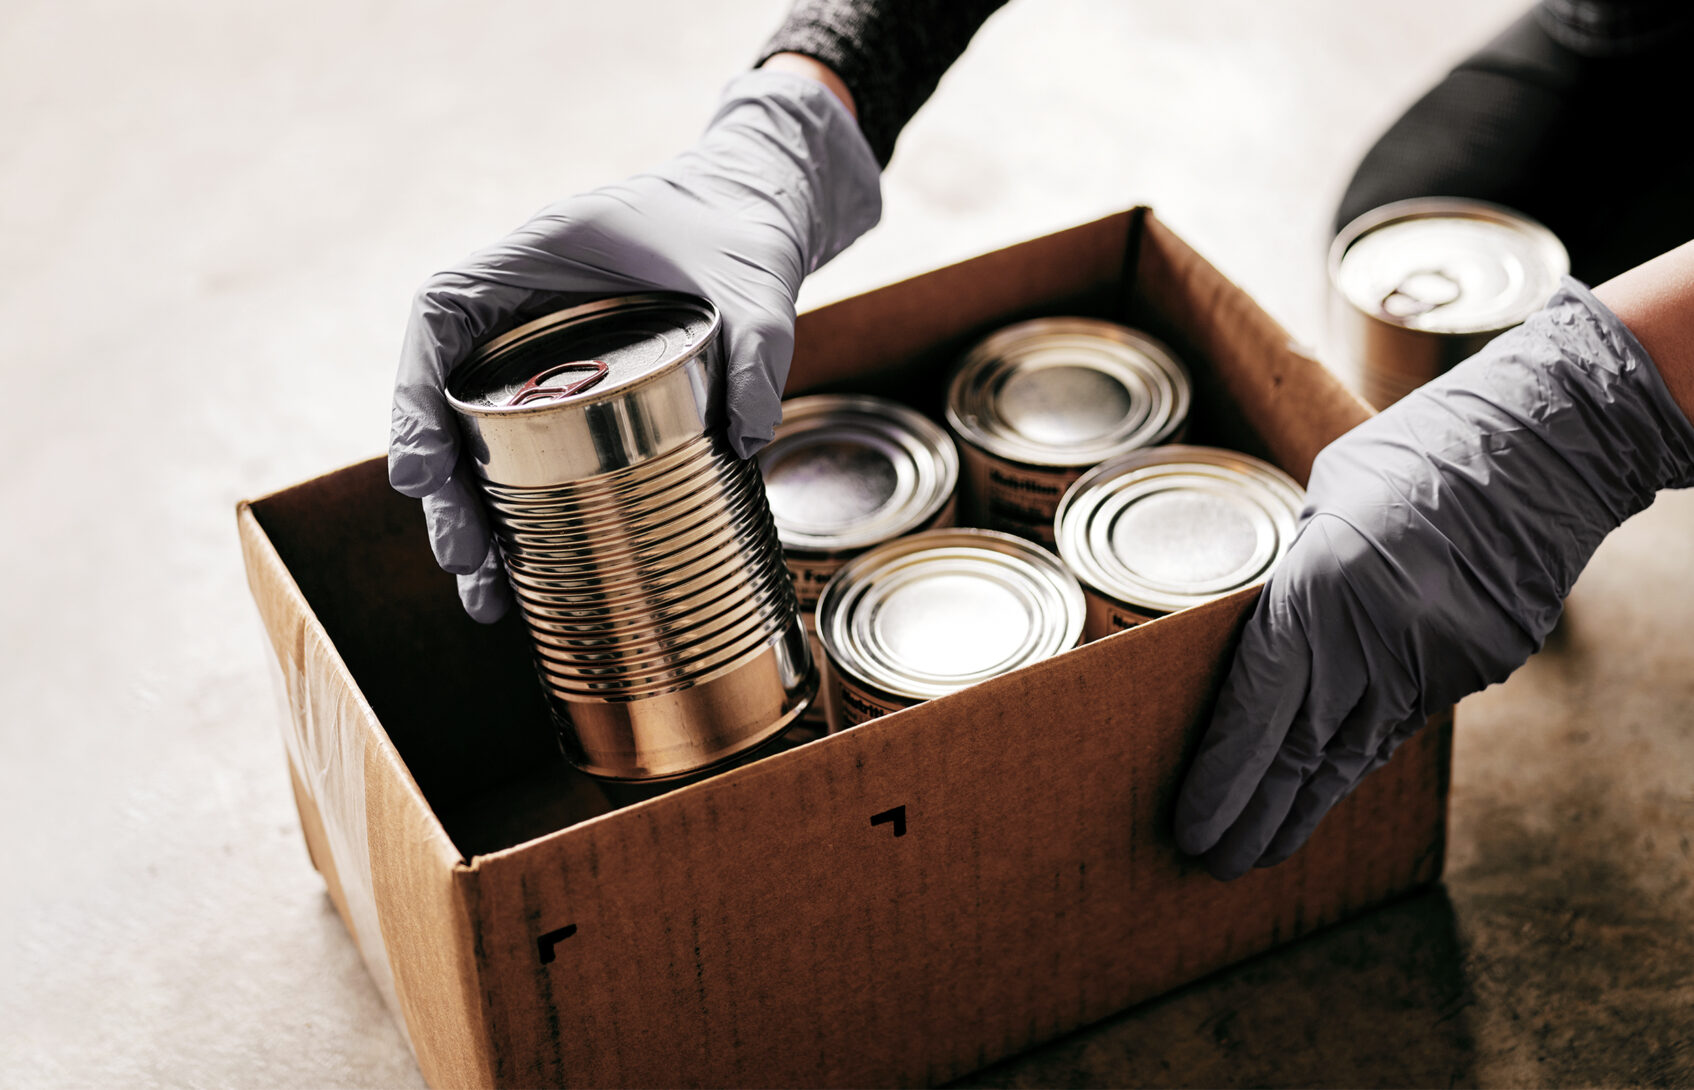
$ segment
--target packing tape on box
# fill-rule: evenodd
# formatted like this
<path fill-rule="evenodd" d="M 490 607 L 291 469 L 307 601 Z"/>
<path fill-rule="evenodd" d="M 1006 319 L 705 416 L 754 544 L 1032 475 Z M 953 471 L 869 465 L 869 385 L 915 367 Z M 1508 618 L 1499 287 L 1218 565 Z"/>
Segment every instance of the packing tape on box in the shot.
<path fill-rule="evenodd" d="M 287 643 L 266 640 L 277 650 L 271 675 L 281 710 L 282 734 L 288 757 L 300 786 L 315 805 L 330 858 L 313 860 L 332 890 L 339 888 L 342 909 L 366 966 L 397 1023 L 405 1027 L 377 911 L 371 870 L 365 791 L 365 733 L 360 724 L 372 714 L 353 685 L 332 676 L 344 668 L 320 631 L 302 621 L 296 626 L 295 638 Z"/>

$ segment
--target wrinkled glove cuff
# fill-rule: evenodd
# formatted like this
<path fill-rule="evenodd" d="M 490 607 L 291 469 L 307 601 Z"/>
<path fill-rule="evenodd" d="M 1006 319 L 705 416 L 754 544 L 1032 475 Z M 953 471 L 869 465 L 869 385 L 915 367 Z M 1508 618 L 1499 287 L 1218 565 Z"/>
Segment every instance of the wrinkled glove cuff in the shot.
<path fill-rule="evenodd" d="M 1658 490 L 1694 487 L 1694 427 L 1673 397 L 1647 351 L 1621 320 L 1582 283 L 1566 276 L 1555 298 L 1530 322 L 1550 328 L 1548 335 L 1567 343 L 1566 367 L 1574 403 L 1589 393 L 1588 414 L 1597 433 L 1614 444 L 1613 457 L 1601 457 L 1596 468 L 1603 478 L 1595 482 L 1621 499 L 1619 522 L 1651 504 Z M 1635 458 L 1617 458 L 1616 452 L 1633 451 Z"/>
<path fill-rule="evenodd" d="M 773 164 L 781 174 L 773 197 L 780 203 L 803 244 L 805 273 L 817 270 L 877 223 L 881 215 L 880 167 L 854 116 L 831 90 L 815 81 L 793 73 L 756 70 L 739 75 L 727 85 L 707 132 L 708 141 L 714 133 L 730 131 L 765 142 L 774 153 Z"/>
<path fill-rule="evenodd" d="M 1627 518 L 1650 505 L 1659 490 L 1694 484 L 1694 428 L 1678 407 L 1644 348 L 1615 315 L 1578 282 L 1568 278 L 1543 310 L 1440 378 L 1426 385 L 1325 451 L 1314 466 L 1311 495 L 1337 498 L 1374 495 L 1377 482 L 1388 484 L 1393 501 L 1361 521 L 1392 529 L 1391 538 L 1442 543 L 1450 566 L 1515 621 L 1536 647 L 1551 629 L 1574 582 L 1603 539 Z M 1391 541 L 1381 545 L 1392 556 L 1396 545 Z"/>

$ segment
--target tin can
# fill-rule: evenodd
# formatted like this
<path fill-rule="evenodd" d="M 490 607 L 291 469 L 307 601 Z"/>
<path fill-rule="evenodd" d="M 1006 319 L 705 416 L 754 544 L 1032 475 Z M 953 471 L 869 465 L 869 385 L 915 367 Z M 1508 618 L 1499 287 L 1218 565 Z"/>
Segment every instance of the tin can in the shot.
<path fill-rule="evenodd" d="M 1333 340 L 1354 372 L 1359 392 L 1371 405 L 1382 409 L 1471 355 L 1545 305 L 1570 267 L 1567 253 L 1555 235 L 1545 227 L 1512 210 L 1482 202 L 1456 198 L 1421 198 L 1388 204 L 1354 219 L 1333 241 L 1328 258 Z"/>
<path fill-rule="evenodd" d="M 1051 553 L 1011 535 L 979 529 L 941 529 L 917 534 L 874 548 L 844 565 L 825 588 L 817 609 L 819 634 L 834 673 L 832 710 L 839 730 L 947 694 L 1078 646 L 1083 633 L 1085 605 L 1080 585 Z"/>
<path fill-rule="evenodd" d="M 490 341 L 448 379 L 447 393 L 460 422 L 567 758 L 590 775 L 646 782 L 689 775 L 743 755 L 786 731 L 816 692 L 816 673 L 756 464 L 736 458 L 722 433 L 719 316 L 710 303 L 684 294 L 650 293 L 601 300 L 550 314 Z"/>
<path fill-rule="evenodd" d="M 872 546 L 925 529 L 952 525 L 959 470 L 957 448 L 944 430 L 916 411 L 886 399 L 859 395 L 815 395 L 784 401 L 782 422 L 758 458 L 776 527 L 820 672 L 820 692 L 829 692 L 828 663 L 815 636 L 815 604 L 825 584 L 844 563 Z M 829 730 L 822 700 L 817 700 L 802 718 L 799 729 L 819 736 Z"/>
<path fill-rule="evenodd" d="M 1252 456 L 1218 448 L 1172 445 L 1132 453 L 1101 465 L 1080 478 L 1066 494 L 1054 521 L 1059 555 L 1082 584 L 1087 604 L 1086 638 L 1094 640 L 1262 582 L 1291 545 L 1305 500 L 1302 488 L 1282 471 Z"/>
<path fill-rule="evenodd" d="M 1180 438 L 1187 420 L 1193 390 L 1188 372 L 1165 345 L 1138 331 L 1095 318 L 1041 318 L 1004 328 L 972 348 L 951 378 L 946 404 L 946 422 L 959 441 L 965 469 L 967 522 L 1018 535 L 1052 548 L 1053 515 L 1066 488 L 1091 466 L 1126 452 Z"/>
<path fill-rule="evenodd" d="M 870 547 L 909 533 L 950 524 L 959 474 L 958 450 L 945 431 L 916 411 L 886 399 L 857 395 L 814 395 L 783 402 L 783 419 L 769 445 L 757 455 L 777 530 L 802 610 L 814 609 L 821 590 L 843 563 Z"/>

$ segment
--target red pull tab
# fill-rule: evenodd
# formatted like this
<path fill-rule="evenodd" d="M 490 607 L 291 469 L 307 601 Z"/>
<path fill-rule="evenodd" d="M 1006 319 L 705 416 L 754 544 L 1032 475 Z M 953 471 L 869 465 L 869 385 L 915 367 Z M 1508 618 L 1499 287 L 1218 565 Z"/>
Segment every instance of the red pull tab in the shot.
<path fill-rule="evenodd" d="M 511 406 L 525 405 L 546 400 L 561 400 L 585 391 L 605 378 L 610 368 L 604 361 L 590 360 L 569 362 L 551 367 L 528 380 L 512 397 L 507 404 Z M 541 386 L 544 381 L 572 371 L 589 371 L 582 379 L 559 386 Z"/>

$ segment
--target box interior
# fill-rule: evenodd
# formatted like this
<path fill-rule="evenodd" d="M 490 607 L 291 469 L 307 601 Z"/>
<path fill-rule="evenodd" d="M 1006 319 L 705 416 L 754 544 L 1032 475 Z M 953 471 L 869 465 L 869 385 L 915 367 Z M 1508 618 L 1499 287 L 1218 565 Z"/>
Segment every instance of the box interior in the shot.
<path fill-rule="evenodd" d="M 687 785 L 606 785 L 572 769 L 561 757 L 517 615 L 487 628 L 469 620 L 459 606 L 453 578 L 437 569 L 428 546 L 420 505 L 387 487 L 385 462 L 377 458 L 258 501 L 252 509 L 464 860 L 489 854 Z M 1115 261 L 1118 275 L 1044 269 L 1043 261 L 1083 263 L 1074 241 L 1045 250 L 1001 251 L 943 272 L 975 266 L 975 282 L 991 285 L 1020 275 L 1093 286 L 1047 295 L 1039 304 L 1009 310 L 994 303 L 992 286 L 972 303 L 991 316 L 936 338 L 898 327 L 882 339 L 927 344 L 917 352 L 899 352 L 875 343 L 843 345 L 833 335 L 832 306 L 803 317 L 789 393 L 848 391 L 875 393 L 908 403 L 939 421 L 949 368 L 975 340 L 1012 321 L 1047 315 L 1086 315 L 1124 322 L 1165 340 L 1189 367 L 1196 384 L 1187 442 L 1234 448 L 1277 462 L 1262 438 L 1235 409 L 1204 351 L 1154 299 L 1133 284 L 1146 217 L 1138 210 L 1091 225 L 1095 263 Z M 931 298 L 926 306 L 945 307 L 955 285 L 930 273 Z M 907 299 L 924 297 L 910 283 L 881 290 Z M 1284 457 L 1281 467 L 1303 480 L 1308 468 Z M 1035 297 L 1026 285 L 1005 285 L 1018 298 Z"/>

